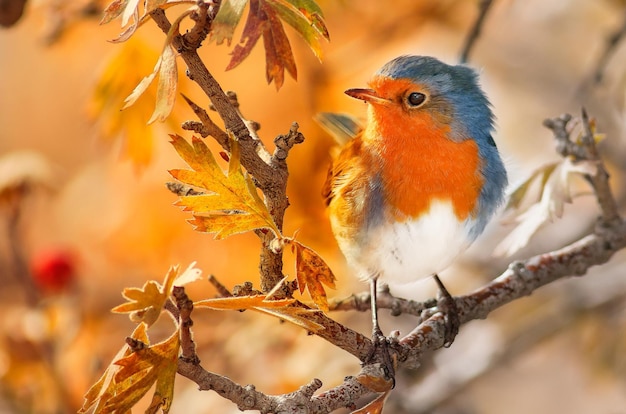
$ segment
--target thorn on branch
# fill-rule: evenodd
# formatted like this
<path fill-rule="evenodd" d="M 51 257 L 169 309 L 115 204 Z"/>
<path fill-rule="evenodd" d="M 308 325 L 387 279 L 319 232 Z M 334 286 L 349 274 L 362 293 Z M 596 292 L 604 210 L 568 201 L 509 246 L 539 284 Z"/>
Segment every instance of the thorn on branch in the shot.
<path fill-rule="evenodd" d="M 228 289 L 225 285 L 224 285 L 213 275 L 209 275 L 208 278 L 208 282 L 213 285 L 216 289 L 219 297 L 232 297 L 233 295 Z"/>
<path fill-rule="evenodd" d="M 201 127 L 197 125 L 197 122 L 192 124 L 190 120 L 183 124 L 183 129 L 189 129 L 198 133 L 203 137 L 211 136 L 224 148 L 228 150 L 229 148 L 229 139 L 228 134 L 217 125 L 213 121 L 205 110 L 198 105 L 185 95 L 181 94 L 184 99 L 201 122 Z"/>

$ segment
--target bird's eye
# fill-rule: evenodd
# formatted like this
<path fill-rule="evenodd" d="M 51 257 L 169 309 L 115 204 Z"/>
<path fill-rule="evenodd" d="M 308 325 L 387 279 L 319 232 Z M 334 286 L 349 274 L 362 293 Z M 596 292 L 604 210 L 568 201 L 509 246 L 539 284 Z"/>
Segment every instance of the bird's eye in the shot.
<path fill-rule="evenodd" d="M 420 105 L 425 101 L 426 97 L 423 93 L 415 92 L 413 92 L 408 95 L 407 100 L 410 106 L 416 107 Z"/>

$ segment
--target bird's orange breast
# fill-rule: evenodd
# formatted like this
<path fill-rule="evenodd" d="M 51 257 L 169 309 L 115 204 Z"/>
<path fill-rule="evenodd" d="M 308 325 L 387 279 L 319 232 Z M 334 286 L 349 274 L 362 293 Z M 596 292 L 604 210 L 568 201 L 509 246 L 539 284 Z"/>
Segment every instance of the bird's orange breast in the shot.
<path fill-rule="evenodd" d="M 477 143 L 472 140 L 454 141 L 448 138 L 450 128 L 440 112 L 423 111 L 419 113 L 409 114 L 396 106 L 379 110 L 371 114 L 369 125 L 364 134 L 364 141 L 367 146 L 372 146 L 382 159 L 381 179 L 383 184 L 385 201 L 395 219 L 399 221 L 415 218 L 428 211 L 432 199 L 450 201 L 459 220 L 464 220 L 471 215 L 477 204 L 483 181 L 480 171 L 480 161 Z"/>

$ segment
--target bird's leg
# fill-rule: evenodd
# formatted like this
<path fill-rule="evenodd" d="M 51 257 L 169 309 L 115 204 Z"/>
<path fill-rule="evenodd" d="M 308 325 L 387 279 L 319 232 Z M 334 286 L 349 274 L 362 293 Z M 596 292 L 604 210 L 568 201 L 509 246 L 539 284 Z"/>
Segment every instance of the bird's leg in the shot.
<path fill-rule="evenodd" d="M 435 274 L 434 277 L 439 289 L 437 308 L 444 314 L 445 322 L 444 347 L 450 347 L 459 331 L 460 323 L 459 313 L 454 299 L 442 283 L 437 274 Z"/>
<path fill-rule="evenodd" d="M 377 296 L 377 278 L 375 277 L 370 279 L 370 295 L 372 318 L 372 339 L 381 338 L 385 338 L 379 325 L 378 317 Z"/>
<path fill-rule="evenodd" d="M 385 372 L 385 376 L 392 381 L 392 388 L 395 387 L 395 368 L 393 360 L 391 356 L 389 347 L 390 345 L 389 339 L 384 335 L 380 327 L 378 319 L 377 292 L 377 277 L 370 278 L 370 285 L 372 321 L 372 339 L 373 345 L 372 350 L 363 362 L 366 364 L 372 361 L 376 354 L 380 352 L 382 359 L 382 367 Z"/>

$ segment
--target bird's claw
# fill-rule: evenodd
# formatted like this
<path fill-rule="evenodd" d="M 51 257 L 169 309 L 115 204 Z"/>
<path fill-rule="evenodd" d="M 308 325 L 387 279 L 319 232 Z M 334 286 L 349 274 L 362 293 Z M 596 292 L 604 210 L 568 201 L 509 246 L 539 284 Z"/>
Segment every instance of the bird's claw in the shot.
<path fill-rule="evenodd" d="M 391 389 L 395 388 L 395 360 L 390 352 L 393 346 L 397 341 L 397 339 L 393 337 L 386 337 L 381 330 L 375 328 L 372 337 L 372 348 L 362 362 L 364 366 L 369 365 L 377 361 L 379 361 L 386 380 L 391 382 Z"/>
<path fill-rule="evenodd" d="M 459 312 L 454 298 L 450 294 L 436 274 L 434 277 L 439 289 L 439 296 L 437 302 L 437 308 L 441 311 L 444 316 L 445 327 L 444 338 L 444 347 L 449 348 L 459 332 L 460 324 Z"/>

